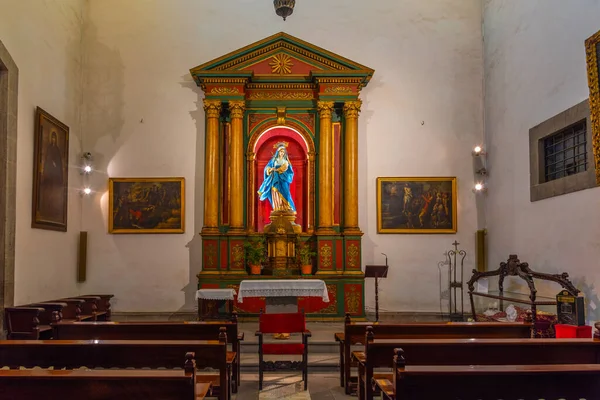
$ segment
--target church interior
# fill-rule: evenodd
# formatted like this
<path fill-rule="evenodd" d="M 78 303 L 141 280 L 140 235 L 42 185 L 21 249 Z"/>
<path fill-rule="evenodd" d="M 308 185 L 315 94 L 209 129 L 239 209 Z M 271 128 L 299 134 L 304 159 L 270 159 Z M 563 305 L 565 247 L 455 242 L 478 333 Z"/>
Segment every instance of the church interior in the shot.
<path fill-rule="evenodd" d="M 600 223 L 600 52 L 600 0 L 354 0 L 248 0 L 231 2 L 191 0 L 0 0 L 0 367 L 0 392 L 16 398 L 171 399 L 403 399 L 600 398 Z"/>

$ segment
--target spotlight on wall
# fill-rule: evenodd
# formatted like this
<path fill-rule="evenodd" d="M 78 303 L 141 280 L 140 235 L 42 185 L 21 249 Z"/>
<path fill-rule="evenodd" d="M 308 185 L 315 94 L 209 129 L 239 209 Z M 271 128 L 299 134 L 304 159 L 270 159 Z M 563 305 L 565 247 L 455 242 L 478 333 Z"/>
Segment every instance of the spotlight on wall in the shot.
<path fill-rule="evenodd" d="M 475 184 L 473 190 L 474 193 L 482 193 L 487 192 L 487 190 L 486 186 L 482 183 L 479 183 L 479 182 Z"/>
<path fill-rule="evenodd" d="M 485 155 L 486 153 L 481 146 L 478 145 L 474 147 L 472 151 L 472 155 L 475 156 Z"/>
<path fill-rule="evenodd" d="M 85 195 L 86 196 L 90 195 L 92 193 L 92 189 L 88 186 L 85 187 L 79 190 L 80 195 L 83 196 Z"/>
<path fill-rule="evenodd" d="M 93 170 L 92 164 L 93 158 L 90 152 L 87 152 L 82 155 L 82 169 L 81 173 L 84 174 L 91 174 Z"/>

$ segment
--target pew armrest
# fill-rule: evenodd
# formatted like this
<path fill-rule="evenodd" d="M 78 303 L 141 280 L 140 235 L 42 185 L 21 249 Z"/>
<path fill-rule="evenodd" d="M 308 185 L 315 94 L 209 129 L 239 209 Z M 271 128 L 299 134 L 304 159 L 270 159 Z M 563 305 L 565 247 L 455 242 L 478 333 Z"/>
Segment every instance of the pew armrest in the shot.
<path fill-rule="evenodd" d="M 243 333 L 238 333 L 238 337 L 237 335 L 238 341 L 243 341 L 245 336 L 245 334 Z"/>
<path fill-rule="evenodd" d="M 340 332 L 336 333 L 334 333 L 334 338 L 336 342 L 338 342 L 343 343 L 345 339 L 345 334 Z"/>
<path fill-rule="evenodd" d="M 359 363 L 363 363 L 366 362 L 366 356 L 364 352 L 362 351 L 353 351 L 351 355 L 352 362 L 353 361 L 355 361 Z"/>
<path fill-rule="evenodd" d="M 375 379 L 374 378 L 373 383 L 374 388 L 378 388 L 381 392 L 382 398 L 385 400 L 395 400 L 395 393 L 393 384 L 387 379 Z"/>
<path fill-rule="evenodd" d="M 235 360 L 237 356 L 237 353 L 232 351 L 228 351 L 227 354 L 227 362 L 228 364 L 232 364 Z"/>

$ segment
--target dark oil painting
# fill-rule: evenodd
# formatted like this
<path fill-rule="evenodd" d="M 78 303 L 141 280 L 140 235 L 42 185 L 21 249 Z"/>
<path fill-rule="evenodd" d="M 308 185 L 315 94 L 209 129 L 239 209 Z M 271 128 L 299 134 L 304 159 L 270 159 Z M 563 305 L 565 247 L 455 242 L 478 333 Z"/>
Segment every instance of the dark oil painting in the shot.
<path fill-rule="evenodd" d="M 185 201 L 184 178 L 109 178 L 109 233 L 183 233 L 185 220 Z"/>
<path fill-rule="evenodd" d="M 378 233 L 455 233 L 457 229 L 457 215 L 456 208 L 457 202 L 456 177 L 399 178 L 385 178 L 379 177 L 377 181 L 377 203 Z"/>
<path fill-rule="evenodd" d="M 69 133 L 69 128 L 64 124 L 39 107 L 36 108 L 35 119 L 34 155 L 33 182 L 32 221 L 32 228 L 62 231 L 67 231 L 68 196 Z"/>

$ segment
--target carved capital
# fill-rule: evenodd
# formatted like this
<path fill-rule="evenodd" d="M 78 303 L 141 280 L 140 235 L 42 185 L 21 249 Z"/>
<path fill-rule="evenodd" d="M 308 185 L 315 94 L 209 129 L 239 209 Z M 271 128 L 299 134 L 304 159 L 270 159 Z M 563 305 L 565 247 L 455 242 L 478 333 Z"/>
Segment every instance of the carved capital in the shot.
<path fill-rule="evenodd" d="M 351 117 L 357 118 L 360 111 L 360 108 L 362 104 L 362 100 L 357 100 L 353 101 L 348 101 L 344 103 L 343 110 L 345 118 L 353 118 Z"/>
<path fill-rule="evenodd" d="M 332 101 L 318 101 L 317 104 L 317 108 L 321 119 L 322 118 L 331 118 L 331 114 L 333 110 L 334 106 L 334 102 Z"/>
<path fill-rule="evenodd" d="M 204 108 L 206 115 L 207 118 L 218 118 L 221 110 L 222 108 L 222 104 L 220 100 L 211 100 L 205 99 L 203 100 L 204 106 Z"/>
<path fill-rule="evenodd" d="M 247 152 L 246 155 L 247 160 L 252 161 L 255 159 L 255 153 L 253 152 Z"/>
<path fill-rule="evenodd" d="M 229 105 L 230 117 L 233 118 L 243 118 L 245 109 L 245 101 L 237 100 L 233 100 L 235 101 L 229 101 Z"/>

